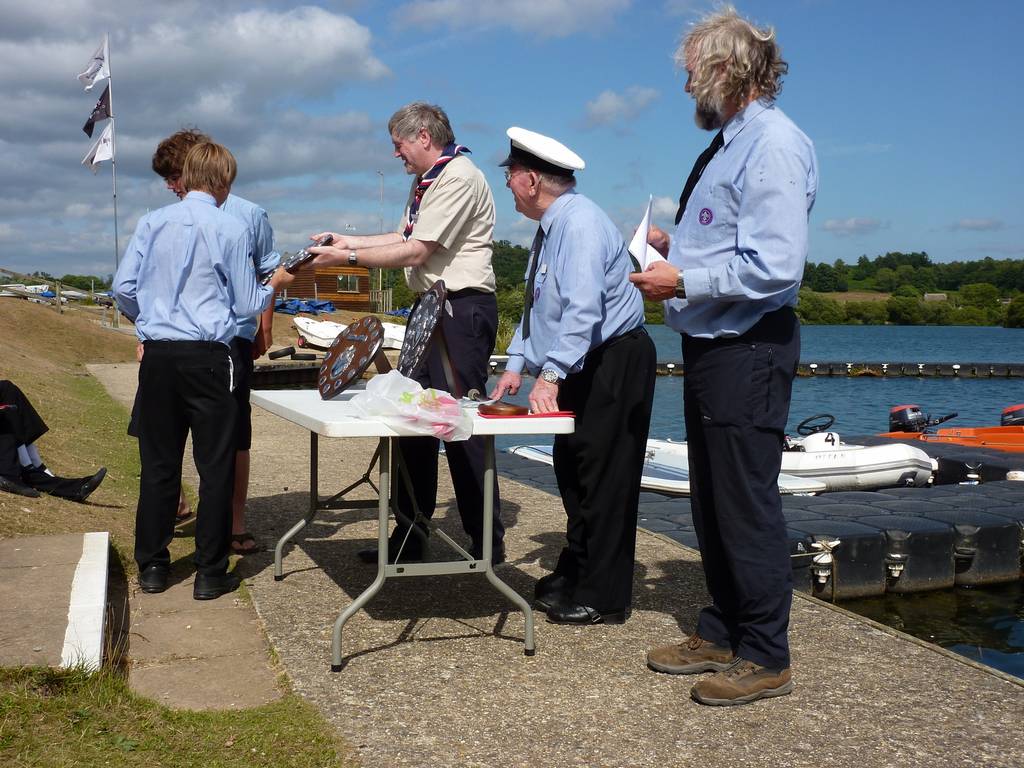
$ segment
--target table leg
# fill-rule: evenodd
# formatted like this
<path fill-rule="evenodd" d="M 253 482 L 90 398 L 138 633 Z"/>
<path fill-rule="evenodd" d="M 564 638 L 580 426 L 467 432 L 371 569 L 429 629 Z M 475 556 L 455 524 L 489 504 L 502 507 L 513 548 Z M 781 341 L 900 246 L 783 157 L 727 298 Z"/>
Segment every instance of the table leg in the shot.
<path fill-rule="evenodd" d="M 318 489 L 318 433 L 310 431 L 310 494 L 309 508 L 305 516 L 284 534 L 278 541 L 275 547 L 274 558 L 274 578 L 277 582 L 283 579 L 283 551 L 285 544 L 291 540 L 294 536 L 312 521 L 317 512 L 319 500 Z"/>
<path fill-rule="evenodd" d="M 489 434 L 485 439 L 484 492 L 484 508 L 483 547 L 482 556 L 486 564 L 486 576 L 491 583 L 523 611 L 525 619 L 525 655 L 533 656 L 535 652 L 534 633 L 534 620 L 532 608 L 528 602 L 494 573 L 491 559 L 493 554 L 492 549 L 495 471 L 495 437 Z"/>
<path fill-rule="evenodd" d="M 332 642 L 332 672 L 339 672 L 342 668 L 342 629 L 345 623 L 368 602 L 381 588 L 386 578 L 388 547 L 388 532 L 390 507 L 391 453 L 387 438 L 381 438 L 379 445 L 380 487 L 378 506 L 378 567 L 376 579 L 354 600 L 342 611 L 334 624 Z"/>

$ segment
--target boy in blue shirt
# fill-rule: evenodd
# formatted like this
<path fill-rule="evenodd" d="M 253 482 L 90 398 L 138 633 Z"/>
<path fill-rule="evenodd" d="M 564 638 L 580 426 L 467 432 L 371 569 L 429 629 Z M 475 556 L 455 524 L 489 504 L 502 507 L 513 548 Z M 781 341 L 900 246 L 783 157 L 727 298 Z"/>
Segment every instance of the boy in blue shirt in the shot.
<path fill-rule="evenodd" d="M 267 307 L 276 288 L 288 285 L 293 278 L 280 267 L 267 287 L 258 282 L 252 256 L 253 242 L 245 224 L 218 208 L 228 195 L 238 168 L 229 150 L 210 141 L 194 146 L 186 157 L 181 179 L 187 193 L 181 202 L 149 213 L 140 220 L 116 276 L 113 289 L 120 309 L 135 322 L 136 332 L 146 351 L 140 364 L 138 430 L 142 471 L 136 523 L 135 555 L 143 591 L 153 593 L 167 589 L 170 545 L 178 502 L 182 459 L 187 432 L 192 431 L 194 459 L 200 475 L 195 561 L 197 572 L 193 595 L 196 599 L 212 599 L 238 588 L 239 578 L 227 572 L 230 536 L 237 405 L 233 396 L 234 374 L 229 349 L 239 317 L 256 315 Z"/>

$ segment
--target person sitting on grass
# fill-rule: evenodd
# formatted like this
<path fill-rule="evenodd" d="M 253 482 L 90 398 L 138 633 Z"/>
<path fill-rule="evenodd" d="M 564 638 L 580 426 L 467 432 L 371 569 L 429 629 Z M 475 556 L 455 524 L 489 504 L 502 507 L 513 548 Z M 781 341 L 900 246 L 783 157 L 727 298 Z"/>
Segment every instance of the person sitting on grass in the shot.
<path fill-rule="evenodd" d="M 28 497 L 39 497 L 41 492 L 76 502 L 84 502 L 100 485 L 106 474 L 106 468 L 102 467 L 91 476 L 76 478 L 65 478 L 54 475 L 42 461 L 36 443 L 40 437 L 48 431 L 48 427 L 21 389 L 10 380 L 0 380 L 0 490 Z"/>

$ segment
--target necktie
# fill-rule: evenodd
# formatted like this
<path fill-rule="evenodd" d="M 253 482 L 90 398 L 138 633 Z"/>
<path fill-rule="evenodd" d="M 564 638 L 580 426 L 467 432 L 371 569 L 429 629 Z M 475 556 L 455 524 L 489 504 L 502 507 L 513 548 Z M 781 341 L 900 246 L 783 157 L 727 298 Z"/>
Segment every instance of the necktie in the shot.
<path fill-rule="evenodd" d="M 535 280 L 539 259 L 539 255 L 544 239 L 543 228 L 539 225 L 530 250 L 530 269 L 524 295 L 524 309 L 522 329 L 522 336 L 525 341 L 530 336 L 530 316 L 533 304 Z"/>
<path fill-rule="evenodd" d="M 707 165 L 715 154 L 724 145 L 724 138 L 721 129 L 714 137 L 710 144 L 698 158 L 695 163 L 687 179 L 682 193 L 679 200 L 679 206 L 675 218 L 675 224 L 678 225 L 684 213 L 689 198 Z"/>

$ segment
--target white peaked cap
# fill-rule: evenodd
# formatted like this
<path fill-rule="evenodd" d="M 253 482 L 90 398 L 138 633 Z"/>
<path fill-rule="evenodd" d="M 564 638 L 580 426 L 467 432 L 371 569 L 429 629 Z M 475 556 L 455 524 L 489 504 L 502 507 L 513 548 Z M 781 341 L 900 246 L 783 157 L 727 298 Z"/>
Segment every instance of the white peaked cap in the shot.
<path fill-rule="evenodd" d="M 574 171 L 585 169 L 585 162 L 581 157 L 557 140 L 533 131 L 514 126 L 509 128 L 506 133 L 511 141 L 509 156 L 499 165 L 504 166 L 520 164 L 538 171 L 564 176 L 572 176 Z"/>

